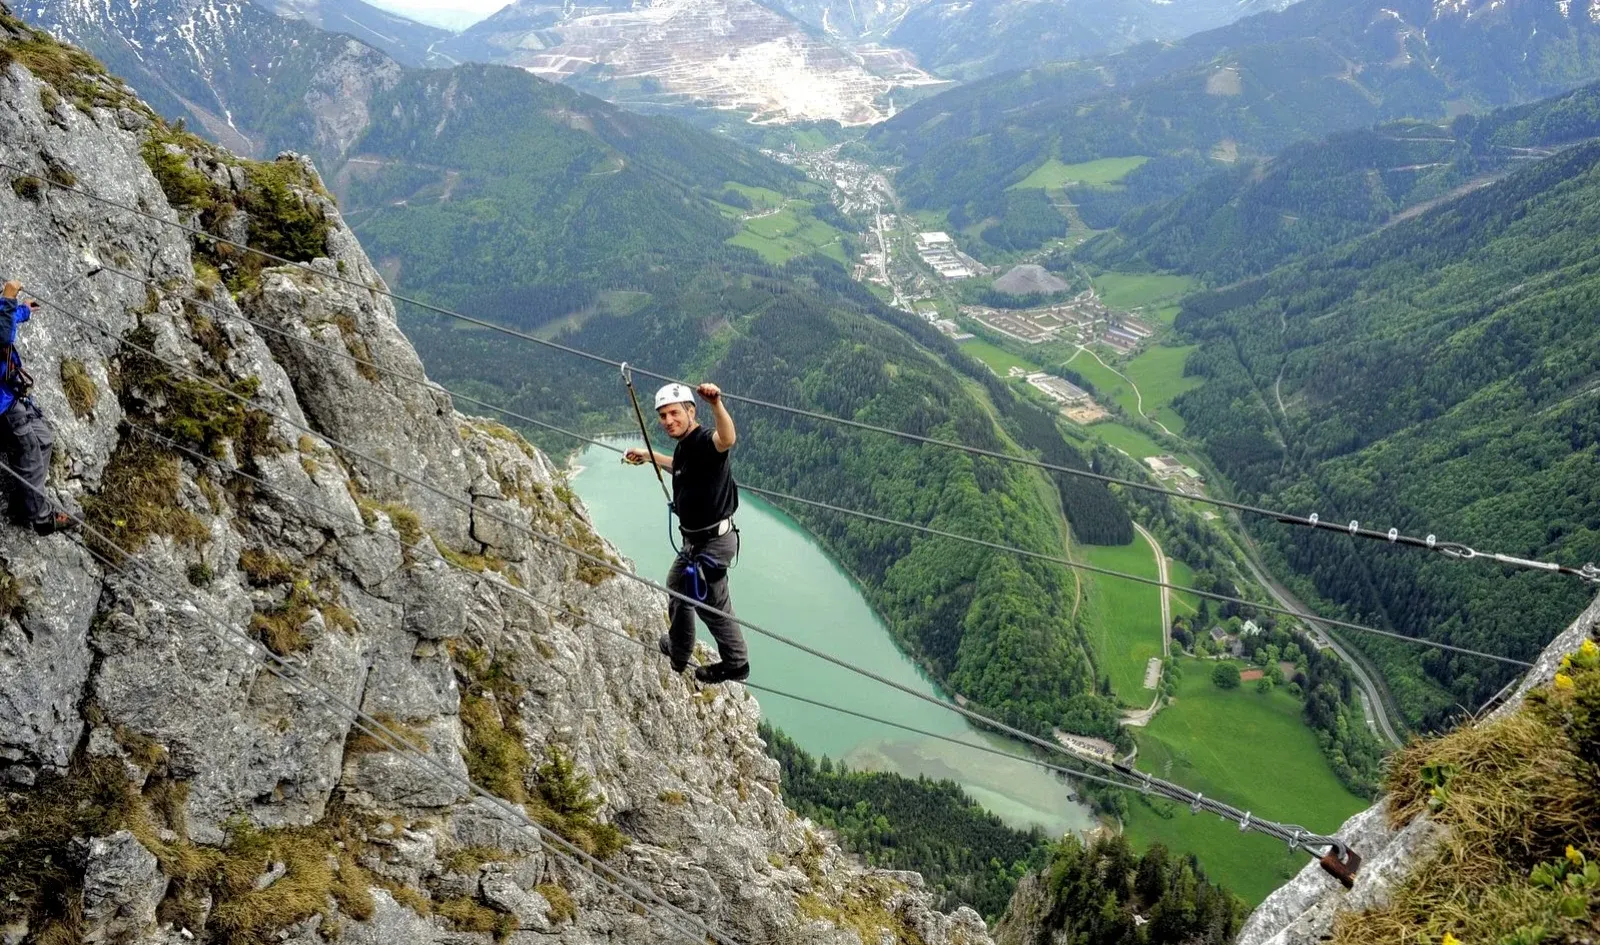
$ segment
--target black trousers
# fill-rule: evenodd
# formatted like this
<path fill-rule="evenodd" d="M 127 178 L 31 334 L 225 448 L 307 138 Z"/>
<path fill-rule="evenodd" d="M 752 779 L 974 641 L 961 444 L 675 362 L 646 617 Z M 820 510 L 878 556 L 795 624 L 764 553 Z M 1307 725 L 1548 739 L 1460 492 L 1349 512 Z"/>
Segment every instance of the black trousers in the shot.
<path fill-rule="evenodd" d="M 0 474 L 3 479 L 13 521 L 23 525 L 43 523 L 52 519 L 55 510 L 45 492 L 53 451 L 53 434 L 41 411 L 30 398 L 17 398 L 0 418 L 0 447 L 5 465 L 29 484 L 26 488 L 12 476 Z"/>
<path fill-rule="evenodd" d="M 732 664 L 748 663 L 748 650 L 740 626 L 730 617 L 711 612 L 710 608 L 733 614 L 726 571 L 716 580 L 701 583 L 706 595 L 703 605 L 692 605 L 676 598 L 669 599 L 668 612 L 670 624 L 669 633 L 673 663 L 686 663 L 692 653 L 696 636 L 695 619 L 697 613 L 716 641 L 722 661 Z M 688 573 L 685 557 L 705 552 L 725 564 L 731 563 L 737 551 L 738 533 L 730 529 L 727 534 L 694 541 L 685 536 L 682 548 L 685 553 L 675 560 L 669 572 L 667 586 L 674 591 L 695 599 L 694 579 Z"/>

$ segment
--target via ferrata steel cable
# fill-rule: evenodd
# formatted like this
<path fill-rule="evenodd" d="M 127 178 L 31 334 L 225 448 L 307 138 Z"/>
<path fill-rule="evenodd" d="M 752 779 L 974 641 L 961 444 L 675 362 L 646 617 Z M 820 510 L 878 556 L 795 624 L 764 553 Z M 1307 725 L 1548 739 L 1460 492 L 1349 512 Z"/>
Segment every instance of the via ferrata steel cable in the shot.
<path fill-rule="evenodd" d="M 1076 570 L 1190 594 L 1222 603 L 1233 604 L 1416 645 L 1526 668 L 1533 665 L 1522 660 L 1337 619 L 1304 614 L 1281 606 L 1184 586 L 1140 575 L 1077 561 L 1062 556 L 1020 548 L 777 491 L 741 484 L 739 489 L 775 501 L 791 502 L 830 512 L 1045 561 Z M 423 389 L 441 391 L 461 401 L 483 407 L 508 418 L 620 454 L 626 451 L 605 440 L 580 434 L 494 403 L 455 392 L 423 377 L 398 371 L 212 303 L 191 298 L 186 300 L 228 318 L 237 319 L 276 336 Z M 160 288 L 159 282 L 104 265 L 97 268 L 152 288 Z M 669 494 L 667 524 L 668 543 L 677 548 L 673 535 L 671 503 Z"/>
<path fill-rule="evenodd" d="M 697 602 L 690 597 L 624 569 L 615 562 L 571 546 L 557 536 L 551 535 L 467 501 L 322 433 L 192 369 L 155 353 L 149 348 L 120 337 L 106 327 L 57 305 L 55 310 L 148 357 L 194 379 L 198 383 L 286 425 L 318 437 L 346 455 L 367 463 L 476 515 L 481 515 L 595 566 L 665 594 L 674 599 L 726 617 L 748 629 L 888 687 L 1044 749 L 1100 768 L 1110 774 L 1124 774 L 1128 768 L 1094 755 L 1074 751 L 960 705 L 945 702 L 882 675 L 744 619 Z M 1348 882 L 1348 873 L 1361 859 L 1338 838 L 1311 835 L 1297 827 L 1292 835 L 1286 828 L 1151 775 L 1140 773 L 1141 787 L 1175 799 L 1188 799 L 1192 810 L 1207 810 L 1239 823 L 1241 830 L 1254 830 L 1284 839 L 1297 846 L 1316 845 L 1328 850 L 1322 857 L 1323 867 Z"/>
<path fill-rule="evenodd" d="M 1299 515 L 1208 496 L 1193 495 L 1159 486 L 988 449 L 735 394 L 723 392 L 729 400 L 918 443 L 1027 466 L 1180 499 L 1190 500 L 1272 519 L 1285 524 L 1429 550 L 1459 560 L 1482 558 L 1515 568 L 1565 574 L 1590 583 L 1600 583 L 1600 567 L 1591 562 L 1578 567 L 1495 552 L 1480 552 L 1460 542 L 1442 541 L 1432 534 L 1422 537 L 1403 534 L 1396 527 L 1383 530 L 1364 527 L 1354 518 L 1346 524 L 1323 519 L 1319 513 Z M 223 245 L 353 287 L 592 362 L 620 368 L 626 363 L 568 345 L 536 336 L 342 276 L 256 248 L 32 172 L 0 160 L 0 167 L 17 175 L 153 221 Z M 639 374 L 669 382 L 678 382 L 670 376 L 634 367 Z"/>

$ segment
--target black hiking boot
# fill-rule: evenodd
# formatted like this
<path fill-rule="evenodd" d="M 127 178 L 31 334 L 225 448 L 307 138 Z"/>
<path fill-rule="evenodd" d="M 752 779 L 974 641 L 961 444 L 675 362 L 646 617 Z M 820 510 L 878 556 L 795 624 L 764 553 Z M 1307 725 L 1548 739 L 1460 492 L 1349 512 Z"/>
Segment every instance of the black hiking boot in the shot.
<path fill-rule="evenodd" d="M 48 536 L 58 533 L 77 529 L 80 525 L 79 521 L 61 512 L 57 512 L 52 517 L 41 522 L 35 522 L 32 527 L 38 536 Z"/>
<path fill-rule="evenodd" d="M 668 657 L 674 673 L 681 673 L 688 667 L 686 662 L 681 663 L 672 658 L 670 635 L 662 634 L 658 639 L 658 645 L 662 654 Z"/>
<path fill-rule="evenodd" d="M 748 663 L 731 664 L 726 662 L 718 662 L 713 664 L 697 668 L 695 672 L 695 679 L 704 684 L 713 684 L 725 682 L 741 682 L 747 679 L 750 671 Z"/>

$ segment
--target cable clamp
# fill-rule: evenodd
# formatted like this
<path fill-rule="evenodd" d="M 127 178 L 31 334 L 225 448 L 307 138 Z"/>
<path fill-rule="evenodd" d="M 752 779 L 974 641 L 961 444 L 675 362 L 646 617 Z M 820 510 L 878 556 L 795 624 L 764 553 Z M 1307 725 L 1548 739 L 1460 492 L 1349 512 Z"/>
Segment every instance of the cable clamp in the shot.
<path fill-rule="evenodd" d="M 1301 839 L 1305 832 L 1303 828 L 1295 826 L 1292 838 L 1288 842 L 1288 848 L 1292 851 L 1299 848 Z"/>
<path fill-rule="evenodd" d="M 1347 889 L 1353 888 L 1356 875 L 1363 860 L 1354 850 L 1334 842 L 1319 860 L 1321 867 Z M 1343 858 L 1339 856 L 1342 848 Z"/>
<path fill-rule="evenodd" d="M 1592 583 L 1600 583 L 1600 567 L 1593 563 L 1586 563 L 1579 571 L 1579 576 L 1582 580 Z"/>
<path fill-rule="evenodd" d="M 1320 518 L 1318 513 L 1313 512 L 1309 516 L 1307 520 L 1310 526 L 1317 527 L 1319 523 Z"/>
<path fill-rule="evenodd" d="M 1390 528 L 1387 535 L 1388 541 L 1392 543 L 1396 542 L 1399 535 L 1398 528 Z"/>
<path fill-rule="evenodd" d="M 1437 541 L 1435 534 L 1428 534 L 1425 539 L 1425 543 L 1428 549 L 1432 550 L 1436 547 Z"/>
<path fill-rule="evenodd" d="M 1151 776 L 1147 773 L 1143 775 L 1143 782 L 1140 788 L 1142 794 L 1149 795 L 1152 790 L 1152 785 Z"/>
<path fill-rule="evenodd" d="M 1351 520 L 1348 527 L 1349 533 L 1353 536 L 1357 534 L 1359 530 L 1359 520 Z"/>
<path fill-rule="evenodd" d="M 1190 806 L 1191 814 L 1198 814 L 1203 798 L 1203 793 L 1197 792 Z"/>
<path fill-rule="evenodd" d="M 1240 832 L 1247 832 L 1250 826 L 1252 816 L 1251 812 L 1246 811 L 1239 823 L 1239 828 Z"/>

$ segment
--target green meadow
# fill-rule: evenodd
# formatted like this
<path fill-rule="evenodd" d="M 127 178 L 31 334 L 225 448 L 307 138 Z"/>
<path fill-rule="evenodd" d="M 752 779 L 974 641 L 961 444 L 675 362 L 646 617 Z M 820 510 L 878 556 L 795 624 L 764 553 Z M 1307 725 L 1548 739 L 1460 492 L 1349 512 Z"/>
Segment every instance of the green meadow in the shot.
<path fill-rule="evenodd" d="M 1310 729 L 1302 721 L 1302 703 L 1280 687 L 1260 694 L 1251 682 L 1233 690 L 1221 690 L 1210 680 L 1215 661 L 1181 658 L 1176 699 L 1145 728 L 1133 730 L 1139 747 L 1137 766 L 1267 819 L 1300 825 L 1317 832 L 1330 832 L 1368 803 L 1344 788 L 1327 764 Z M 1237 825 L 1206 815 L 1191 815 L 1186 807 L 1134 797 L 1125 829 L 1138 848 L 1158 842 L 1179 853 L 1195 853 L 1209 876 L 1255 904 L 1308 862 L 1305 853 L 1288 851 L 1285 844 L 1256 833 L 1241 834 Z"/>
<path fill-rule="evenodd" d="M 1112 688 L 1119 700 L 1130 707 L 1147 707 L 1155 692 L 1142 688 L 1147 660 L 1161 655 L 1162 634 L 1159 587 L 1104 575 L 1085 573 L 1086 596 L 1080 614 L 1101 675 L 1110 677 Z M 1136 535 L 1134 543 L 1120 546 L 1075 545 L 1077 557 L 1089 564 L 1153 579 L 1159 577 L 1153 549 L 1143 537 Z"/>
<path fill-rule="evenodd" d="M 1105 158 L 1075 164 L 1065 164 L 1053 157 L 1037 168 L 1021 181 L 1013 185 L 1008 189 L 1058 189 L 1074 184 L 1104 187 L 1116 185 L 1130 172 L 1150 159 L 1145 156 Z"/>

